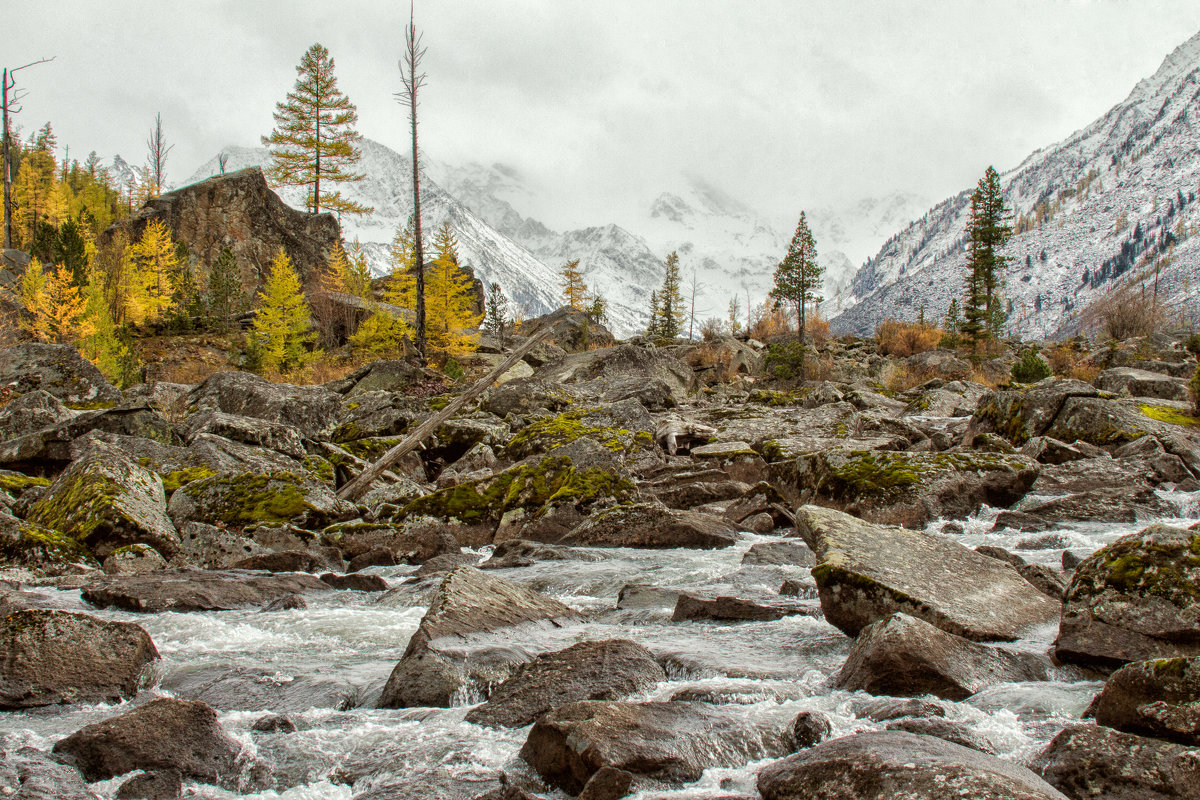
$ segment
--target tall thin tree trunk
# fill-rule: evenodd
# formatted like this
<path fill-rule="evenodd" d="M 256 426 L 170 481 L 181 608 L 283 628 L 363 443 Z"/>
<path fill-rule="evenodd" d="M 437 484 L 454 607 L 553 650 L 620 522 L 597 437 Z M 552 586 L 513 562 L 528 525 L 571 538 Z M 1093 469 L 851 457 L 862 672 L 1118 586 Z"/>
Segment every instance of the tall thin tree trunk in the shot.
<path fill-rule="evenodd" d="M 315 128 L 315 154 L 314 177 L 313 213 L 319 213 L 320 201 L 321 148 L 320 135 L 320 104 L 318 98 L 316 102 L 314 126 Z"/>
<path fill-rule="evenodd" d="M 8 91 L 10 87 L 8 70 L 3 71 L 2 91 L 3 95 L 3 163 L 4 248 L 9 250 L 12 246 L 11 191 L 11 164 L 9 126 L 9 114 Z"/>
<path fill-rule="evenodd" d="M 420 361 L 425 364 L 427 340 L 423 241 L 422 236 L 419 179 L 418 119 L 417 113 L 418 90 L 423 84 L 425 76 L 418 72 L 421 59 L 425 52 L 416 33 L 412 9 L 410 5 L 410 23 L 406 31 L 406 45 L 405 56 L 400 63 L 404 91 L 398 96 L 408 102 L 410 113 L 412 153 L 414 219 L 414 238 L 416 321 L 416 347 Z"/>

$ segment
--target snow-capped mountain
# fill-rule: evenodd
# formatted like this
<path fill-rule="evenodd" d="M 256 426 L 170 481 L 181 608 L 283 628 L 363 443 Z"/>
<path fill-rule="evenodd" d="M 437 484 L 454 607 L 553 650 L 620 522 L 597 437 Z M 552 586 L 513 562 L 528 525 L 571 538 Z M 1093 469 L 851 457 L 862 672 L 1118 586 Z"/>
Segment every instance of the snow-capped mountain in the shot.
<path fill-rule="evenodd" d="M 142 176 L 140 171 L 132 166 L 119 155 L 115 155 L 108 169 L 108 173 L 115 186 L 126 190 L 135 189 L 142 184 Z"/>
<path fill-rule="evenodd" d="M 1200 223 L 1200 207 L 1196 203 L 1200 170 L 1200 39 L 1199 33 L 1169 55 L 1154 75 L 1139 82 L 1127 98 L 1098 120 L 1054 146 L 1037 151 L 1000 177 L 1017 232 L 1004 250 L 1008 257 L 1003 294 L 1010 304 L 1008 332 L 1027 338 L 1069 335 L 1079 330 L 1081 312 L 1093 301 L 1125 282 L 1144 281 L 1167 307 L 1195 317 L 1200 304 L 1200 238 L 1194 235 Z M 887 241 L 877 255 L 859 270 L 848 288 L 826 303 L 835 330 L 867 334 L 887 317 L 914 319 L 923 306 L 927 318 L 939 319 L 963 288 L 965 231 L 970 189 L 939 203 Z"/>
<path fill-rule="evenodd" d="M 496 230 L 426 175 L 422 179 L 422 219 L 430 243 L 435 229 L 448 220 L 457 238 L 460 258 L 473 269 L 484 283 L 498 282 L 507 296 L 529 317 L 546 313 L 561 305 L 558 275 L 522 247 Z M 344 196 L 374 208 L 374 212 L 360 217 L 348 216 L 342 220 L 343 234 L 347 241 L 360 240 L 376 275 L 389 273 L 388 247 L 396 231 L 406 223 L 412 211 L 411 187 L 411 160 L 373 140 L 363 138 L 361 146 L 362 157 L 357 169 L 366 176 L 362 181 L 340 186 Z M 266 148 L 228 147 L 199 168 L 185 183 L 202 180 L 220 172 L 219 156 L 227 156 L 226 171 L 268 164 L 269 154 Z M 279 195 L 294 207 L 303 209 L 306 192 L 303 187 L 279 187 Z"/>

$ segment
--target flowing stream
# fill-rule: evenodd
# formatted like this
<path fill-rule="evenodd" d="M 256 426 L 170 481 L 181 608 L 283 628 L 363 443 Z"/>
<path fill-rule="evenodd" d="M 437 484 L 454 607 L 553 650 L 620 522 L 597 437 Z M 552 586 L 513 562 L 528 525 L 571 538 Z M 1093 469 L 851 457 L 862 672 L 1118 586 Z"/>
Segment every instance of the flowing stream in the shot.
<path fill-rule="evenodd" d="M 404 585 L 414 567 L 372 568 L 400 590 L 381 595 L 344 591 L 309 595 L 307 609 L 267 613 L 256 610 L 145 615 L 91 609 L 75 590 L 34 589 L 60 608 L 141 624 L 150 634 L 162 655 L 152 684 L 133 703 L 205 687 L 200 696 L 218 708 L 222 724 L 271 767 L 277 789 L 244 796 L 201 784 L 186 784 L 185 796 L 347 800 L 374 785 L 417 780 L 435 773 L 477 782 L 481 794 L 500 771 L 533 777 L 517 755 L 529 729 L 490 729 L 463 721 L 464 713 L 481 697 L 468 692 L 450 709 L 379 710 L 372 707 L 423 614 L 430 583 Z M 472 646 L 507 648 L 529 654 L 559 649 L 587 639 L 630 638 L 647 646 L 667 668 L 669 679 L 637 699 L 667 700 L 679 694 L 729 703 L 748 717 L 776 718 L 786 723 L 802 710 L 818 710 L 830 716 L 836 735 L 885 727 L 862 713 L 868 696 L 828 688 L 852 642 L 819 616 L 792 616 L 770 622 L 670 621 L 671 606 L 616 609 L 617 595 L 628 583 L 746 595 L 775 595 L 784 579 L 800 579 L 815 598 L 815 587 L 806 567 L 742 565 L 742 557 L 753 544 L 778 538 L 747 535 L 736 546 L 716 551 L 682 550 L 580 549 L 580 559 L 544 562 L 492 573 L 548 594 L 588 614 L 585 621 L 563 627 L 528 626 L 483 637 Z M 963 724 L 1003 758 L 1026 763 L 1068 722 L 1078 719 L 1102 684 L 1061 668 L 1049 682 L 997 684 L 961 702 L 939 701 L 949 719 Z M 1064 548 L 1082 556 L 1147 524 L 1072 524 L 1047 533 L 989 532 L 996 512 L 985 508 L 952 537 L 967 546 L 999 545 L 1033 562 L 1058 566 Z M 57 707 L 0 715 L 0 736 L 45 750 L 80 727 L 124 711 L 131 704 Z M 695 784 L 634 795 L 700 798 L 741 793 L 753 795 L 758 762 L 731 769 L 710 769 Z M 1200 494 L 1164 494 L 1181 516 L 1164 522 L 1189 526 L 1200 518 Z M 291 733 L 257 732 L 251 726 L 270 712 L 287 714 L 298 730 Z M 1044 653 L 1057 633 L 1052 624 L 1013 646 Z M 111 798 L 124 777 L 92 785 L 101 796 Z"/>

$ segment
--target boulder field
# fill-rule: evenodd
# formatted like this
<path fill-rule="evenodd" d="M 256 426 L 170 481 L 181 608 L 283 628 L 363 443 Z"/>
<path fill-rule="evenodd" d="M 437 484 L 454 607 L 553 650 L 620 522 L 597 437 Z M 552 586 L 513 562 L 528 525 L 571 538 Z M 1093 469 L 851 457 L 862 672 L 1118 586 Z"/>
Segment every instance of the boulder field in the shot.
<path fill-rule="evenodd" d="M 464 389 L 406 361 L 378 361 L 322 386 L 293 386 L 242 373 L 217 373 L 194 385 L 156 384 L 117 389 L 69 345 L 21 344 L 0 354 L 0 626 L 0 793 L 22 797 L 90 797 L 102 790 L 119 797 L 181 797 L 206 784 L 232 794 L 345 784 L 353 800 L 669 796 L 687 788 L 731 800 L 942 798 L 1200 798 L 1200 525 L 1187 510 L 1200 490 L 1200 427 L 1178 375 L 1183 343 L 1167 339 L 1079 354 L 1079 360 L 1107 359 L 1094 382 L 1056 376 L 1028 386 L 1005 379 L 1005 356 L 977 366 L 945 350 L 899 359 L 860 339 L 822 342 L 820 381 L 767 381 L 774 350 L 734 337 L 661 346 L 639 339 L 620 343 L 572 313 L 534 321 L 554 333 L 506 380 L 483 393 L 354 498 L 339 495 L 351 480 Z M 264 630 L 304 656 L 274 667 L 272 650 L 220 660 L 241 635 Z M 234 633 L 206 644 L 196 665 L 178 659 L 219 625 Z M 37 715 L 53 733 L 30 747 L 21 715 Z M 368 660 L 343 652 L 355 640 L 386 643 Z M 1006 739 L 995 726 L 1032 715 L 1039 722 Z M 413 766 L 413 754 L 439 735 L 438 758 Z M 348 633 L 330 621 L 360 611 Z M 887 383 L 902 365 L 911 382 Z"/>

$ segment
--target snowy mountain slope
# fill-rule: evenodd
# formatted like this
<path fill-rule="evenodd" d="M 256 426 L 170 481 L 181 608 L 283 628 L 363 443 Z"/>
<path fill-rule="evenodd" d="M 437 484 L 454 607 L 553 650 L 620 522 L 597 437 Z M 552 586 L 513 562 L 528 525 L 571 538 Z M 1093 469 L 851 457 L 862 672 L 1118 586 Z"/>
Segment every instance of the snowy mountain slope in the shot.
<path fill-rule="evenodd" d="M 1004 251 L 1009 258 L 1003 293 L 1011 303 L 1008 332 L 1025 338 L 1069 335 L 1079 330 L 1081 310 L 1126 281 L 1155 281 L 1160 301 L 1186 314 L 1200 307 L 1200 238 L 1193 234 L 1200 225 L 1200 208 L 1195 201 L 1200 184 L 1200 33 L 1172 52 L 1154 75 L 1138 83 L 1128 97 L 1095 122 L 1056 145 L 1037 151 L 1000 178 L 1018 230 Z M 940 319 L 953 297 L 961 296 L 965 259 L 964 246 L 969 190 L 943 201 L 886 242 L 878 254 L 858 271 L 849 287 L 826 303 L 835 330 L 867 334 L 888 316 L 913 320 L 924 306 L 926 318 Z"/>
<path fill-rule="evenodd" d="M 108 169 L 109 175 L 115 186 L 128 190 L 134 188 L 141 186 L 142 175 L 119 155 L 115 155 Z"/>
<path fill-rule="evenodd" d="M 422 215 L 428 243 L 432 242 L 433 231 L 445 221 L 449 221 L 458 241 L 460 259 L 472 267 L 483 283 L 497 282 L 527 317 L 549 312 L 561 304 L 557 274 L 522 247 L 500 233 L 426 175 L 422 180 Z M 411 214 L 411 160 L 377 142 L 364 138 L 359 168 L 366 176 L 361 182 L 341 186 L 344 195 L 375 208 L 373 214 L 343 219 L 343 233 L 347 241 L 360 240 L 376 275 L 389 272 L 388 247 L 397 229 L 405 224 Z M 265 148 L 227 147 L 221 152 L 228 156 L 226 172 L 268 163 L 269 155 Z M 295 208 L 304 208 L 305 189 L 298 187 L 280 187 L 279 195 Z M 219 172 L 218 156 L 214 156 L 194 173 L 186 183 L 202 180 Z"/>

